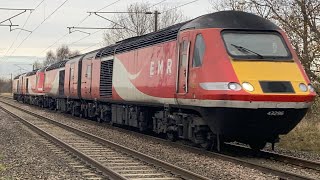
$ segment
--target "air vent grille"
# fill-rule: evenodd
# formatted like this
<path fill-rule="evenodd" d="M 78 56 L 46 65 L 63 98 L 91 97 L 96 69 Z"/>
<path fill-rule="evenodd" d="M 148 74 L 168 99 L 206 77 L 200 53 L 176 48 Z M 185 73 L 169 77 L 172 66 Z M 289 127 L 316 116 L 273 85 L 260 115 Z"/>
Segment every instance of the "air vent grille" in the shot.
<path fill-rule="evenodd" d="M 112 84 L 113 66 L 113 60 L 108 60 L 106 61 L 102 61 L 101 64 L 100 84 L 100 96 L 103 98 L 111 98 L 112 96 Z"/>

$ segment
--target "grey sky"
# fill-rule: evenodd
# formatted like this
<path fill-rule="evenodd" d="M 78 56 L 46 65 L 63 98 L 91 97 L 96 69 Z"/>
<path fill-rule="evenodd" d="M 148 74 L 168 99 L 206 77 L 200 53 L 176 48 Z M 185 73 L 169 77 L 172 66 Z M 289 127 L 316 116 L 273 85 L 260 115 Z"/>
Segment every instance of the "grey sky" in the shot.
<path fill-rule="evenodd" d="M 79 24 L 87 15 L 87 11 L 96 11 L 118 0 L 69 0 L 51 16 L 49 15 L 62 4 L 67 0 L 45 0 L 36 10 L 31 13 L 27 12 L 11 20 L 13 24 L 18 24 L 21 29 L 26 21 L 24 28 L 31 31 L 37 28 L 30 36 L 29 32 L 17 30 L 10 32 L 8 27 L 0 27 L 1 40 L 0 43 L 0 77 L 13 71 L 17 73 L 18 67 L 8 64 L 30 64 L 35 60 L 44 58 L 47 48 L 55 50 L 60 44 L 66 44 L 73 50 L 77 49 L 83 53 L 101 47 L 100 43 L 102 39 L 103 30 L 99 31 L 95 30 L 87 30 L 94 35 L 85 38 L 87 34 L 76 32 L 68 35 L 68 26 L 78 26 L 105 27 L 109 25 L 108 21 L 92 15 Z M 187 17 L 192 18 L 208 13 L 210 5 L 209 0 L 200 0 L 189 5 L 179 8 Z M 0 8 L 34 8 L 43 0 L 0 0 Z M 102 10 L 105 11 L 125 11 L 128 5 L 135 2 L 147 2 L 154 5 L 162 0 L 120 0 L 120 1 Z M 160 4 L 163 6 L 175 7 L 193 0 L 168 0 Z M 0 10 L 0 22 L 22 11 L 8 11 Z M 60 41 L 50 48 L 48 47 L 55 42 L 61 37 Z M 20 43 L 28 36 L 29 36 L 22 44 Z M 108 17 L 114 16 L 110 14 L 105 16 Z M 47 18 L 47 21 L 42 21 Z M 29 69 L 28 65 L 25 66 Z"/>

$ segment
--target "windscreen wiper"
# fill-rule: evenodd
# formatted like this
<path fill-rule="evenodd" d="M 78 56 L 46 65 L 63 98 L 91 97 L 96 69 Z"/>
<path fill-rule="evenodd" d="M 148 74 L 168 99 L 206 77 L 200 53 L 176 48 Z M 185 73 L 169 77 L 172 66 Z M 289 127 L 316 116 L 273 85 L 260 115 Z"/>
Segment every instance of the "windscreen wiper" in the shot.
<path fill-rule="evenodd" d="M 263 55 L 260 54 L 249 49 L 242 46 L 234 45 L 236 44 L 230 44 L 233 46 L 239 50 L 239 51 L 244 52 L 248 52 L 252 53 L 256 55 L 261 59 L 264 59 Z"/>

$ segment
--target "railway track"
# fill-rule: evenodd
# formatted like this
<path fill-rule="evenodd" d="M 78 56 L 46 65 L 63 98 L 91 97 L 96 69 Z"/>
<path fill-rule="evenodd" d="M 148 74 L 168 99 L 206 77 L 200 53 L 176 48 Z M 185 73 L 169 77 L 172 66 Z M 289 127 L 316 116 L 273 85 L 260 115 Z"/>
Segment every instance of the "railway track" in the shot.
<path fill-rule="evenodd" d="M 307 160 L 299 158 L 281 154 L 274 152 L 263 150 L 262 150 L 258 152 L 251 149 L 247 147 L 242 145 L 232 144 L 228 144 L 228 147 L 233 154 L 236 153 L 249 156 L 255 156 L 259 157 L 273 160 L 281 162 L 290 164 L 304 168 L 312 169 L 318 171 L 320 171 L 320 162 L 312 161 Z"/>
<path fill-rule="evenodd" d="M 152 179 L 157 180 L 167 180 L 190 179 L 209 180 L 207 178 L 156 159 L 125 147 L 121 146 L 88 133 L 71 127 L 52 120 L 24 110 L 6 102 L 1 101 L 1 109 L 11 115 L 20 120 L 31 129 L 52 141 L 53 142 L 64 148 L 103 173 L 110 179 L 125 180 L 129 179 L 144 180 Z M 22 112 L 25 117 L 20 117 Z M 20 111 L 19 116 L 16 111 Z"/>
<path fill-rule="evenodd" d="M 174 145 L 178 146 L 182 146 L 184 148 L 188 148 L 188 150 L 197 153 L 202 153 L 208 156 L 210 156 L 214 158 L 218 158 L 224 160 L 229 161 L 259 170 L 266 173 L 270 173 L 279 176 L 280 178 L 289 179 L 313 179 L 308 177 L 283 171 L 278 169 L 269 167 L 256 163 L 245 160 L 243 160 L 240 158 L 234 157 L 227 155 L 218 153 L 210 152 L 200 149 L 184 145 L 174 143 Z M 265 151 L 261 151 L 260 155 L 261 157 L 271 159 L 282 162 L 305 168 L 311 169 L 319 171 L 320 167 L 320 163 L 316 162 L 309 161 L 302 159 L 297 158 L 274 153 Z M 241 152 L 242 151 L 246 151 L 246 153 L 251 153 L 251 149 L 240 147 L 236 147 L 238 148 L 242 148 Z M 46 121 L 51 121 L 53 120 L 37 115 L 35 116 L 48 120 Z M 172 143 L 162 139 L 156 138 L 157 140 L 161 140 L 167 143 Z M 25 112 L 29 112 L 23 109 L 19 108 L 17 108 Z M 128 130 L 119 129 L 123 131 L 127 131 Z M 52 122 L 55 123 L 59 123 L 57 122 Z M 152 137 L 150 138 L 154 138 L 156 137 Z M 7 97 L 4 98 L 8 99 Z M 33 115 L 35 115 L 34 112 Z"/>

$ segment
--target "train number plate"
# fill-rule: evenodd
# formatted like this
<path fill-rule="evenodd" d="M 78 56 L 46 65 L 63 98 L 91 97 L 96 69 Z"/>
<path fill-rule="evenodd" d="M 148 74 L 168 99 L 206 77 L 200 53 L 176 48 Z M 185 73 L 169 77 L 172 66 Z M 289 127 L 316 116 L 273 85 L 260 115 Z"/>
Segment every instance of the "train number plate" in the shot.
<path fill-rule="evenodd" d="M 269 111 L 267 114 L 267 115 L 272 116 L 283 116 L 284 115 L 284 111 Z"/>

